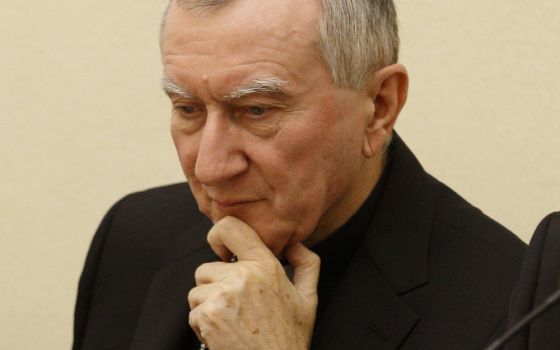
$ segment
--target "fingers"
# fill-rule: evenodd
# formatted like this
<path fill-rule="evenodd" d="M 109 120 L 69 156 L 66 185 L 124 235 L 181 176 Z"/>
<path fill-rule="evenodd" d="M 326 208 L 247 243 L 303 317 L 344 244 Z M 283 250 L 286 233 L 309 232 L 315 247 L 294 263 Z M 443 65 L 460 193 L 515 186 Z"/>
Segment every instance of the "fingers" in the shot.
<path fill-rule="evenodd" d="M 215 283 L 213 284 L 207 284 L 193 288 L 189 293 L 188 298 L 190 310 L 189 315 L 189 324 L 201 342 L 208 340 L 206 337 L 209 330 L 215 329 L 226 310 L 232 305 L 233 301 L 226 285 Z"/>
<path fill-rule="evenodd" d="M 195 280 L 197 285 L 199 285 L 218 282 L 223 280 L 232 274 L 233 265 L 232 267 L 231 264 L 223 262 L 212 262 L 203 264 L 198 267 L 195 272 Z"/>
<path fill-rule="evenodd" d="M 228 261 L 232 253 L 241 261 L 265 261 L 275 258 L 271 251 L 266 247 L 257 234 L 252 228 L 242 221 L 233 217 L 225 217 L 213 226 L 209 232 L 207 238 L 208 242 L 216 254 L 224 261 Z"/>
<path fill-rule="evenodd" d="M 201 285 L 190 290 L 188 294 L 188 301 L 190 309 L 193 310 L 198 306 L 207 300 L 211 296 L 216 293 L 216 285 Z"/>
<path fill-rule="evenodd" d="M 207 284 L 195 287 L 189 291 L 188 300 L 190 309 L 189 316 L 189 324 L 201 342 L 205 342 L 204 328 L 208 329 L 208 325 L 212 324 L 212 320 L 217 320 L 220 312 L 225 309 L 224 304 L 229 304 L 229 299 L 226 292 L 225 294 L 225 289 L 222 285 L 214 283 L 215 284 Z"/>
<path fill-rule="evenodd" d="M 196 335 L 200 342 L 204 343 L 204 340 L 201 334 L 200 329 L 197 322 L 198 322 L 199 317 L 198 312 L 199 314 L 199 310 L 195 309 L 193 309 L 189 312 L 189 316 L 188 321 L 189 325 Z"/>
<path fill-rule="evenodd" d="M 317 298 L 317 288 L 320 270 L 320 259 L 317 255 L 300 243 L 296 243 L 288 247 L 285 256 L 294 269 L 293 283 L 297 290 L 304 295 L 310 298 Z"/>

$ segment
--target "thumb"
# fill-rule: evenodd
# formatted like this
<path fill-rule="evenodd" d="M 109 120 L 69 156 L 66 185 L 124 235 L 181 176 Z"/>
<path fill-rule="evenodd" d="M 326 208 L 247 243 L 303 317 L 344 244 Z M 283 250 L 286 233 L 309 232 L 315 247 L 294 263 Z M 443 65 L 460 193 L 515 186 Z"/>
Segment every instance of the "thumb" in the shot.
<path fill-rule="evenodd" d="M 228 261 L 232 253 L 241 261 L 273 261 L 274 256 L 262 241 L 259 236 L 250 226 L 239 219 L 234 217 L 224 217 L 212 227 L 207 236 L 207 240 L 214 251 L 223 261 Z"/>
<path fill-rule="evenodd" d="M 301 243 L 296 243 L 290 246 L 289 246 L 285 253 L 285 257 L 294 269 L 293 282 L 296 290 L 309 298 L 317 298 L 317 288 L 320 271 L 320 257 L 307 248 Z"/>

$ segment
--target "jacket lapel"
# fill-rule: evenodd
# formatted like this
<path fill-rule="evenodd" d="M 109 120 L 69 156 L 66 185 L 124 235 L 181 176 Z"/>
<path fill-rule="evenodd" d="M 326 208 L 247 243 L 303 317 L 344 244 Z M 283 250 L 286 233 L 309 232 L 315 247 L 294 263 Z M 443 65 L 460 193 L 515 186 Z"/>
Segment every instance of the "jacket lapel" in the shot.
<path fill-rule="evenodd" d="M 369 260 L 364 251 L 360 251 L 354 257 L 340 285 L 327 308 L 321 322 L 317 324 L 314 333 L 312 349 L 328 350 L 343 349 L 396 349 L 417 322 L 417 315 L 405 305 L 394 292 L 387 281 Z"/>
<path fill-rule="evenodd" d="M 176 249 L 169 255 L 170 263 L 156 274 L 152 280 L 143 308 L 141 317 L 130 349 L 137 350 L 155 350 L 188 349 L 197 341 L 188 324 L 188 302 L 187 297 L 189 290 L 195 286 L 194 273 L 197 267 L 203 263 L 218 260 L 206 242 L 206 235 L 211 225 L 209 221 L 205 220 L 181 237 L 177 242 Z"/>

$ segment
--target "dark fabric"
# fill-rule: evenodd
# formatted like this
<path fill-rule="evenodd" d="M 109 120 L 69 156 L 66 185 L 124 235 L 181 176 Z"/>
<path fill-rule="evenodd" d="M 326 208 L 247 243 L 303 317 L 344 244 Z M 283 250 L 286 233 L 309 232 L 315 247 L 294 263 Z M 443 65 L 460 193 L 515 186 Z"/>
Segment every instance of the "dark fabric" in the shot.
<path fill-rule="evenodd" d="M 509 325 L 511 326 L 543 301 L 560 287 L 560 211 L 549 215 L 540 222 L 532 238 L 522 268 L 518 285 L 515 290 L 510 308 L 510 316 Z M 560 304 L 556 306 L 538 318 L 520 333 L 510 340 L 504 349 L 511 350 L 560 350 Z"/>
<path fill-rule="evenodd" d="M 370 213 L 369 225 L 338 283 L 320 321 L 316 323 L 312 348 L 322 350 L 347 349 L 480 349 L 505 321 L 509 297 L 517 280 L 525 245 L 507 230 L 470 205 L 448 188 L 427 174 L 400 138 L 395 136 L 392 161 L 375 207 Z M 188 326 L 187 293 L 194 286 L 193 271 L 203 262 L 217 259 L 207 245 L 205 238 L 211 223 L 199 212 L 187 185 L 183 183 L 132 194 L 119 202 L 109 213 L 95 236 L 80 282 L 76 314 L 74 349 L 197 349 L 196 339 Z"/>
<path fill-rule="evenodd" d="M 335 290 L 362 240 L 371 219 L 371 214 L 374 210 L 380 194 L 384 186 L 386 177 L 386 170 L 381 175 L 377 184 L 361 207 L 358 210 L 345 224 L 323 241 L 310 248 L 321 258 L 320 279 L 317 290 L 319 298 L 316 316 L 316 322 L 320 321 L 327 306 Z M 386 164 L 389 168 L 391 160 L 392 146 L 387 149 Z"/>

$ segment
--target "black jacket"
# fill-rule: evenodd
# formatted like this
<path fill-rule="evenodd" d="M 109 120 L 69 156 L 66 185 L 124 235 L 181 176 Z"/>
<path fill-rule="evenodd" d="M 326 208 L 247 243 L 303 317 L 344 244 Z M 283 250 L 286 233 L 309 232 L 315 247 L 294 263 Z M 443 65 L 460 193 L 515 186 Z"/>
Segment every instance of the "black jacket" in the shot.
<path fill-rule="evenodd" d="M 480 349 L 505 325 L 510 294 L 517 280 L 525 245 L 511 233 L 465 201 L 447 187 L 426 173 L 400 138 L 395 136 L 391 165 L 369 227 L 364 227 L 364 238 L 316 328 L 312 349 Z M 187 293 L 194 285 L 194 270 L 203 262 L 217 260 L 204 239 L 212 224 L 199 212 L 187 185 L 183 183 L 129 195 L 117 203 L 105 217 L 95 236 L 81 277 L 76 308 L 74 349 L 182 349 L 197 349 L 197 342 L 188 325 Z"/>

